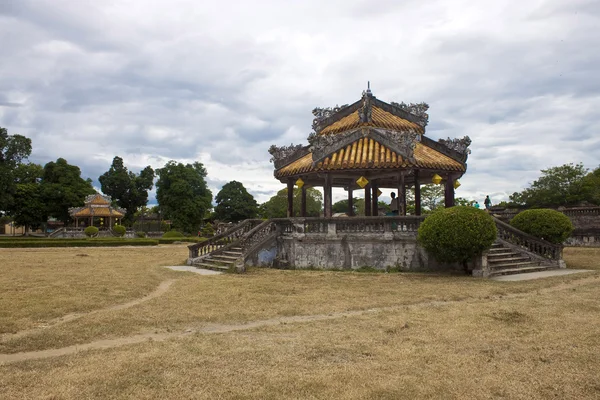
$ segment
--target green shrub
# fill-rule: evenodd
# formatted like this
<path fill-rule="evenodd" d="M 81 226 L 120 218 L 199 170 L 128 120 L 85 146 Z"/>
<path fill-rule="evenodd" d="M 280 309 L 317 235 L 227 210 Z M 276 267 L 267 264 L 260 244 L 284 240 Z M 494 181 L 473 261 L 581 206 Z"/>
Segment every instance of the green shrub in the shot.
<path fill-rule="evenodd" d="M 124 236 L 126 232 L 126 228 L 124 226 L 116 224 L 116 225 L 113 226 L 112 230 L 117 236 L 122 237 Z"/>
<path fill-rule="evenodd" d="M 97 235 L 99 231 L 100 230 L 96 227 L 92 226 L 87 226 L 84 231 L 85 235 L 89 237 L 93 237 Z"/>
<path fill-rule="evenodd" d="M 571 234 L 574 228 L 570 219 L 562 213 L 551 209 L 531 209 L 518 213 L 510 222 L 510 224 L 521 231 L 553 243 L 559 244 L 565 241 Z"/>
<path fill-rule="evenodd" d="M 204 226 L 201 231 L 202 236 L 205 237 L 210 237 L 214 236 L 215 232 L 213 225 L 209 222 L 207 222 Z"/>
<path fill-rule="evenodd" d="M 490 248 L 497 236 L 497 230 L 492 217 L 482 210 L 466 206 L 457 206 L 437 211 L 426 218 L 420 226 L 418 233 L 418 242 L 439 261 L 448 263 L 457 262 L 465 263 L 485 250 Z"/>
<path fill-rule="evenodd" d="M 137 237 L 140 238 L 145 238 L 147 236 L 145 232 L 141 231 L 137 231 L 136 234 Z"/>
<path fill-rule="evenodd" d="M 171 231 L 166 232 L 161 236 L 164 238 L 182 238 L 184 237 L 183 233 L 173 230 L 169 230 Z"/>

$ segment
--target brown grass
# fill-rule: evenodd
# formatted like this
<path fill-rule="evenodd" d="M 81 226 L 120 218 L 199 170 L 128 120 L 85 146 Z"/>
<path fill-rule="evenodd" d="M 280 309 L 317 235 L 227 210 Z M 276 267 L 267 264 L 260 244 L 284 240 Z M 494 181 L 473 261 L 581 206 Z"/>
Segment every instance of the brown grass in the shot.
<path fill-rule="evenodd" d="M 176 277 L 180 279 L 163 296 L 125 310 L 99 312 L 19 338 L 0 342 L 0 353 L 49 349 L 106 338 L 116 338 L 146 332 L 180 332 L 217 323 L 236 324 L 264 319 L 300 315 L 327 314 L 340 311 L 393 308 L 333 319 L 259 327 L 228 333 L 199 333 L 188 337 L 0 366 L 0 398 L 246 398 L 250 399 L 291 398 L 597 398 L 600 394 L 597 378 L 600 372 L 596 359 L 600 338 L 598 272 L 523 282 L 497 282 L 458 276 L 297 271 L 252 270 L 249 274 L 208 277 L 170 271 L 157 267 L 185 259 L 185 247 L 163 247 L 155 249 L 111 249 L 108 257 L 99 249 L 58 249 L 36 255 L 28 250 L 10 250 L 12 258 L 0 251 L 0 286 L 3 290 L 15 283 L 28 292 L 30 298 L 21 294 L 0 295 L 0 311 L 8 305 L 20 310 L 3 314 L 3 319 L 22 329 L 70 312 L 83 312 L 124 302 L 151 293 L 160 281 Z M 569 267 L 595 266 L 593 249 L 564 249 Z M 61 287 L 65 284 L 78 286 L 69 292 L 77 301 L 64 300 Z M 20 274 L 14 271 L 32 265 L 44 272 Z M 77 253 L 87 252 L 93 263 L 81 263 Z M 88 292 L 99 301 L 95 304 L 86 300 Z M 23 311 L 19 306 L 40 303 Z M 60 312 L 51 312 L 54 304 L 59 304 Z M 115 288 L 103 296 L 103 287 Z M 26 277 L 38 277 L 32 285 Z M 14 261 L 29 258 L 24 265 Z M 129 257 L 129 262 L 116 262 Z"/>
<path fill-rule="evenodd" d="M 586 248 L 582 247 L 566 247 L 563 252 L 563 256 L 567 264 L 568 268 L 575 269 L 583 269 L 600 270 L 600 247 L 590 247 Z"/>

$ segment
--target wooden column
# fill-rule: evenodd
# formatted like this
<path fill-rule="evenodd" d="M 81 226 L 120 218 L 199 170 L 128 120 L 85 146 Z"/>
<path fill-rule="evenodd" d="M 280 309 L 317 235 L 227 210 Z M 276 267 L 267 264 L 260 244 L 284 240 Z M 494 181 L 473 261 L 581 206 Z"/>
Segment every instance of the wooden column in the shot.
<path fill-rule="evenodd" d="M 365 187 L 365 216 L 371 216 L 372 209 L 371 196 L 371 186 L 370 184 L 366 186 Z"/>
<path fill-rule="evenodd" d="M 400 173 L 399 177 L 398 178 L 398 196 L 399 215 L 406 215 L 406 190 L 404 173 Z"/>
<path fill-rule="evenodd" d="M 348 215 L 350 216 L 354 216 L 353 205 L 353 194 L 352 181 L 348 187 Z"/>
<path fill-rule="evenodd" d="M 292 179 L 288 179 L 287 186 L 287 217 L 290 218 L 294 216 L 293 205 L 293 193 L 294 183 Z"/>
<path fill-rule="evenodd" d="M 414 170 L 415 186 L 415 215 L 420 216 L 421 214 L 421 194 L 420 189 L 419 174 L 419 170 Z"/>
<path fill-rule="evenodd" d="M 452 176 L 450 175 L 449 175 L 446 181 L 445 186 L 445 207 L 448 208 L 453 207 L 455 204 L 454 180 Z"/>
<path fill-rule="evenodd" d="M 301 213 L 300 211 L 301 217 L 306 217 L 307 212 L 305 211 L 307 210 L 306 203 L 306 197 L 307 195 L 305 186 L 303 186 L 301 190 Z"/>
<path fill-rule="evenodd" d="M 378 208 L 378 189 L 377 184 L 373 181 L 372 188 L 372 216 L 377 216 L 379 215 Z"/>
<path fill-rule="evenodd" d="M 324 217 L 328 217 L 327 218 L 332 216 L 332 191 L 331 178 L 329 174 L 326 174 L 325 178 L 324 189 Z"/>
<path fill-rule="evenodd" d="M 328 212 L 328 217 L 332 217 L 332 203 L 333 205 L 332 198 L 332 179 L 330 175 L 328 173 L 328 208 L 327 206 Z"/>

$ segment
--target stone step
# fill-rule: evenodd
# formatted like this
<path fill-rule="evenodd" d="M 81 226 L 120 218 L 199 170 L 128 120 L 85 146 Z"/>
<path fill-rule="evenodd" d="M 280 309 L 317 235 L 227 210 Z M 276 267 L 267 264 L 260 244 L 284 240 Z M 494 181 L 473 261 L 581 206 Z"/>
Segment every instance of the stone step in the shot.
<path fill-rule="evenodd" d="M 232 260 L 236 260 L 240 257 L 238 255 L 234 256 L 222 254 L 218 254 L 220 255 L 214 255 L 210 258 L 221 260 L 231 261 Z"/>
<path fill-rule="evenodd" d="M 223 251 L 223 254 L 231 256 L 235 256 L 237 258 L 241 257 L 243 255 L 241 251 L 240 252 L 234 251 Z"/>
<path fill-rule="evenodd" d="M 541 266 L 534 266 L 530 267 L 525 267 L 508 269 L 498 270 L 499 271 L 494 270 L 490 272 L 490 277 L 504 275 L 508 275 L 524 273 L 537 272 L 554 269 L 556 269 L 555 267 Z"/>
<path fill-rule="evenodd" d="M 488 253 L 488 258 L 493 258 L 495 259 L 504 257 L 517 256 L 519 255 L 519 253 L 512 251 L 504 251 L 506 252 Z"/>
<path fill-rule="evenodd" d="M 232 251 L 242 253 L 243 249 L 240 247 L 233 247 L 229 249 Z"/>
<path fill-rule="evenodd" d="M 509 262 L 498 264 L 490 264 L 489 266 L 491 271 L 501 270 L 506 269 L 520 268 L 523 267 L 523 268 L 527 267 L 538 266 L 538 262 L 530 261 L 526 262 Z"/>
<path fill-rule="evenodd" d="M 202 263 L 195 263 L 194 266 L 198 268 L 213 270 L 220 271 L 228 271 L 230 267 L 209 263 L 204 262 Z"/>
<path fill-rule="evenodd" d="M 216 258 L 220 256 L 212 256 L 209 258 L 207 258 L 202 261 L 206 262 L 215 263 L 215 264 L 232 265 L 236 263 L 237 258 L 230 259 Z"/>
<path fill-rule="evenodd" d="M 488 258 L 488 262 L 492 265 L 507 263 L 512 262 L 530 262 L 531 260 L 530 258 L 525 256 L 521 256 L 517 254 L 512 255 L 514 256 L 507 257 L 503 257 L 499 258 L 491 259 Z"/>

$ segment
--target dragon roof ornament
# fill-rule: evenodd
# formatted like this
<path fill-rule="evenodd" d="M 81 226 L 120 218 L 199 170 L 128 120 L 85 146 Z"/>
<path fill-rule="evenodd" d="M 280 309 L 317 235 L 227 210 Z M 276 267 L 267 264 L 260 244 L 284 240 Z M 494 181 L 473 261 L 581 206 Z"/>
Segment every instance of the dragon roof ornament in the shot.
<path fill-rule="evenodd" d="M 271 145 L 268 151 L 272 156 L 269 162 L 273 162 L 276 169 L 278 169 L 286 165 L 304 155 L 308 153 L 308 148 L 300 144 L 296 145 L 292 143 L 288 146 L 281 146 Z"/>
<path fill-rule="evenodd" d="M 391 102 L 390 104 L 400 109 L 413 115 L 418 118 L 418 124 L 424 128 L 428 124 L 429 116 L 427 112 L 429 108 L 428 104 L 424 102 L 418 103 L 409 103 L 407 104 L 403 102 L 399 103 L 395 102 Z"/>
<path fill-rule="evenodd" d="M 469 136 L 465 136 L 462 138 L 456 138 L 452 139 L 448 137 L 447 139 L 439 139 L 438 142 L 445 146 L 449 149 L 457 153 L 461 156 L 463 163 L 467 160 L 469 154 L 471 154 L 471 149 L 468 148 L 472 142 Z"/>

